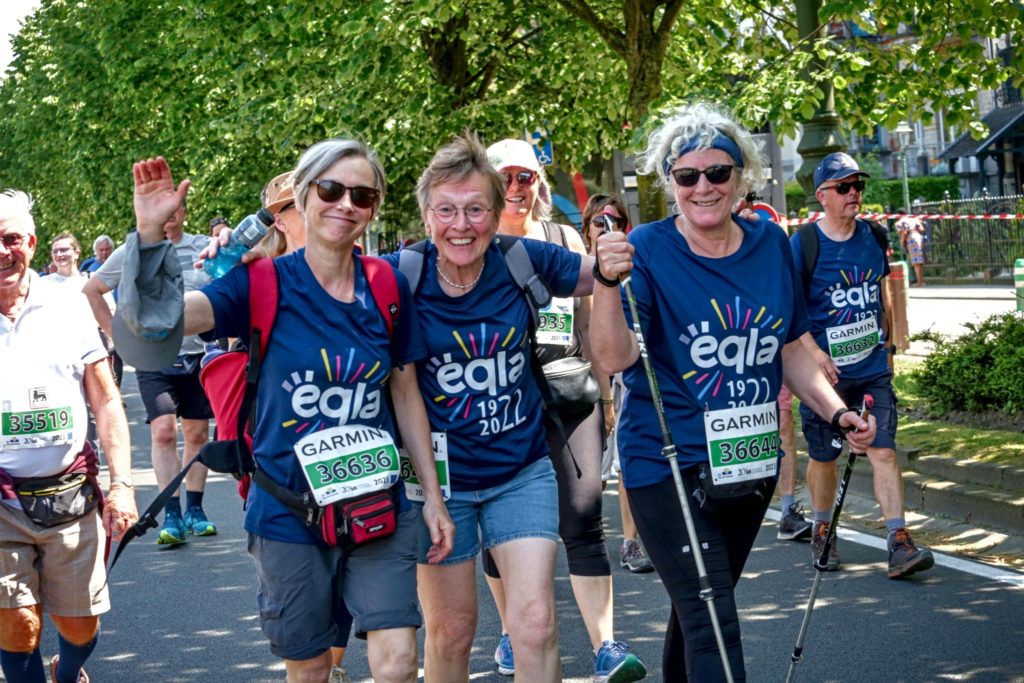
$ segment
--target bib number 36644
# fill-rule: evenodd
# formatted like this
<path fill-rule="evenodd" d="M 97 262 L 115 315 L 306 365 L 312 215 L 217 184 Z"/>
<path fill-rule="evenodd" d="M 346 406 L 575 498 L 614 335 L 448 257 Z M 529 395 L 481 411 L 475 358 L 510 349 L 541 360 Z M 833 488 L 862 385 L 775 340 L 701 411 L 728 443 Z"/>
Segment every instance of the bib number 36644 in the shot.
<path fill-rule="evenodd" d="M 779 445 L 777 404 L 773 402 L 764 404 L 705 412 L 705 430 L 713 484 L 732 483 L 762 478 L 776 474 Z"/>

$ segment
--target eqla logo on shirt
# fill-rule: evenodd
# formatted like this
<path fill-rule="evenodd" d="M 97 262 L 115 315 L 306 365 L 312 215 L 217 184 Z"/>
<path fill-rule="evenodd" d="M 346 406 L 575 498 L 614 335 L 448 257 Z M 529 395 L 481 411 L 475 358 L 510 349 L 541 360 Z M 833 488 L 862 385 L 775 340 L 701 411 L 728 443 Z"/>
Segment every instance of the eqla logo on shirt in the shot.
<path fill-rule="evenodd" d="M 447 415 L 448 422 L 477 421 L 480 436 L 490 436 L 508 431 L 525 421 L 521 380 L 525 372 L 529 371 L 529 359 L 526 352 L 528 330 L 518 330 L 514 327 L 491 329 L 482 324 L 480 330 L 472 332 L 451 331 L 459 350 L 454 352 L 445 352 L 430 359 L 426 367 L 436 383 L 437 395 L 433 396 L 433 405 Z"/>
<path fill-rule="evenodd" d="M 381 413 L 383 387 L 389 377 L 379 360 L 357 358 L 355 349 L 333 355 L 323 347 L 320 351 L 323 364 L 320 368 L 292 372 L 280 385 L 289 395 L 288 399 L 291 410 L 295 417 L 284 421 L 281 426 L 301 435 L 327 427 L 352 423 L 375 424 Z"/>
<path fill-rule="evenodd" d="M 863 273 L 855 268 L 853 272 L 839 271 L 844 281 L 831 286 L 826 293 L 832 308 L 828 312 L 830 323 L 826 325 L 826 337 L 829 355 L 838 367 L 852 365 L 869 356 L 880 341 L 878 318 L 881 273 L 873 276 L 871 272 Z"/>
<path fill-rule="evenodd" d="M 738 297 L 723 305 L 716 299 L 708 300 L 716 318 L 689 325 L 677 339 L 688 346 L 688 356 L 693 368 L 682 375 L 699 402 L 724 396 L 730 407 L 763 403 L 771 396 L 771 387 L 767 379 L 762 377 L 743 378 L 749 371 L 774 362 L 783 342 L 781 338 L 787 328 L 782 317 L 776 316 L 763 305 L 747 305 Z"/>

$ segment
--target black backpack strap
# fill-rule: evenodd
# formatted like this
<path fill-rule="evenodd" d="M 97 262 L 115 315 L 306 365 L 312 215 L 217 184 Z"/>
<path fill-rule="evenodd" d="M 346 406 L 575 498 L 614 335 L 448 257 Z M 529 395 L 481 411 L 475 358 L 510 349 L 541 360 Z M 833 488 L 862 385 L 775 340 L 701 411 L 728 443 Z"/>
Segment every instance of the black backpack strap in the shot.
<path fill-rule="evenodd" d="M 800 241 L 803 258 L 803 269 L 801 275 L 805 296 L 808 290 L 812 276 L 818 260 L 819 248 L 819 240 L 817 232 L 816 223 L 813 222 L 800 225 L 797 229 L 797 234 Z"/>

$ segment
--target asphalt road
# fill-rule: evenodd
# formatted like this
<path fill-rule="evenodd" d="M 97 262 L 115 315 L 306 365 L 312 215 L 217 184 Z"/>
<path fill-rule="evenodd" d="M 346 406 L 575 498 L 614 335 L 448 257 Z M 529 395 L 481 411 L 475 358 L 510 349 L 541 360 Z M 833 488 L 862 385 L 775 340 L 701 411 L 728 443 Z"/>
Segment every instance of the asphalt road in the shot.
<path fill-rule="evenodd" d="M 884 551 L 844 540 L 840 546 L 845 570 L 824 577 L 796 680 L 820 682 L 1024 681 L 1024 587 L 941 566 L 909 580 L 894 583 L 884 577 Z M 104 618 L 102 639 L 87 668 L 93 682 L 228 683 L 284 681 L 283 667 L 269 652 L 256 619 L 254 570 L 244 546 L 240 502 L 230 477 L 210 476 L 205 508 L 221 530 L 217 537 L 193 539 L 183 546 L 167 549 L 156 546 L 153 532 L 131 544 L 110 579 L 114 611 Z M 807 545 L 775 541 L 774 523 L 766 521 L 738 588 L 748 681 L 784 681 L 813 577 Z M 649 680 L 661 681 L 660 653 L 668 605 L 656 574 L 634 575 L 615 569 L 617 638 L 627 640 L 649 669 Z M 572 597 L 562 554 L 556 584 L 564 678 L 571 681 L 590 681 L 593 663 L 586 634 Z M 128 373 L 124 386 L 129 407 L 139 503 L 144 506 L 157 494 L 148 455 L 149 440 L 133 375 Z M 500 629 L 495 610 L 480 576 L 477 583 L 481 615 L 471 661 L 472 681 L 508 681 L 495 673 L 492 657 Z M 612 489 L 605 494 L 605 513 L 613 558 L 621 541 L 617 500 Z M 345 664 L 355 680 L 369 680 L 364 644 L 354 639 Z M 52 624 L 46 623 L 42 650 L 48 661 L 56 646 Z"/>

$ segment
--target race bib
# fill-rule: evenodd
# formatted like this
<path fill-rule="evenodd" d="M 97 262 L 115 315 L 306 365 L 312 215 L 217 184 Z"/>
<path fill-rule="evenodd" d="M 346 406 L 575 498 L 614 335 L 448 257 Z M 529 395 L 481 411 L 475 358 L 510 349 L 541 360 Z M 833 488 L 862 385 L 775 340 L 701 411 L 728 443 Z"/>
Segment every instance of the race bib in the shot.
<path fill-rule="evenodd" d="M 73 412 L 71 406 L 66 406 L 24 411 L 10 411 L 10 402 L 5 401 L 0 423 L 0 436 L 3 448 L 8 450 L 60 445 L 72 442 L 74 435 Z"/>
<path fill-rule="evenodd" d="M 540 319 L 536 335 L 537 344 L 570 345 L 573 335 L 574 300 L 570 298 L 553 298 L 548 306 L 540 310 Z"/>
<path fill-rule="evenodd" d="M 400 469 L 399 454 L 390 434 L 382 429 L 358 425 L 341 425 L 307 435 L 294 445 L 294 449 L 316 503 L 323 507 L 340 500 L 388 489 L 398 480 Z"/>
<path fill-rule="evenodd" d="M 438 479 L 443 498 L 446 502 L 450 498 L 451 494 L 449 471 L 447 436 L 447 432 L 431 432 L 431 440 Z M 401 475 L 404 481 L 407 498 L 412 501 L 424 502 L 425 498 L 423 490 L 417 477 L 411 459 L 402 451 L 401 456 Z"/>
<path fill-rule="evenodd" d="M 847 366 L 858 362 L 868 357 L 879 343 L 880 339 L 876 316 L 872 316 L 863 320 L 840 326 L 827 328 L 826 335 L 829 350 L 829 354 L 836 366 Z"/>
<path fill-rule="evenodd" d="M 717 485 L 763 478 L 776 473 L 779 450 L 779 436 L 777 406 L 775 402 L 763 404 L 705 412 L 705 430 L 713 483 Z"/>

